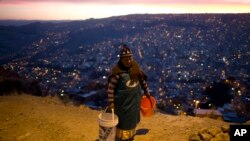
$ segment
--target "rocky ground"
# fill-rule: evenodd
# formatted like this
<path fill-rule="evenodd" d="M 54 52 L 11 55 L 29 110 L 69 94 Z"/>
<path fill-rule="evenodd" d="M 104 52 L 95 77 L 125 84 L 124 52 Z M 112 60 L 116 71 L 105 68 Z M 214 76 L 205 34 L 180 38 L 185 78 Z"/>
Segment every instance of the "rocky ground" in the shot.
<path fill-rule="evenodd" d="M 97 141 L 99 132 L 99 128 L 97 120 L 98 114 L 103 111 L 92 110 L 84 106 L 75 106 L 69 103 L 67 104 L 64 103 L 56 97 L 38 97 L 24 94 L 22 95 L 0 96 L 0 141 Z M 182 115 L 181 116 L 177 116 L 165 114 L 156 111 L 154 116 L 147 118 L 142 117 L 142 119 L 137 128 L 137 134 L 133 140 L 138 141 L 185 141 L 189 140 L 189 136 L 194 133 L 196 133 L 202 129 L 226 126 L 230 124 L 219 119 L 202 118 Z"/>

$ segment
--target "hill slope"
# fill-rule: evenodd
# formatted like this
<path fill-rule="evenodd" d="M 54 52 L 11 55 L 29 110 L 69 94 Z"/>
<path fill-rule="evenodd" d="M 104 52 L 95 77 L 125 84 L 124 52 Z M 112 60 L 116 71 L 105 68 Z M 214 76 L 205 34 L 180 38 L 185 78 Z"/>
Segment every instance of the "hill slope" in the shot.
<path fill-rule="evenodd" d="M 99 129 L 97 121 L 97 116 L 101 111 L 92 110 L 83 106 L 77 107 L 69 104 L 65 106 L 61 101 L 54 97 L 36 97 L 28 95 L 14 95 L 10 96 L 0 96 L 0 141 L 11 141 L 15 140 L 20 141 L 71 141 L 94 141 L 98 139 Z M 138 131 L 149 131 L 147 132 L 138 132 L 138 136 L 135 136 L 135 141 L 177 141 L 175 140 L 184 141 L 188 140 L 190 134 L 198 131 L 202 128 L 219 127 L 230 124 L 219 120 L 186 116 L 175 116 L 164 114 L 157 112 L 152 118 L 143 118 L 138 126 Z"/>

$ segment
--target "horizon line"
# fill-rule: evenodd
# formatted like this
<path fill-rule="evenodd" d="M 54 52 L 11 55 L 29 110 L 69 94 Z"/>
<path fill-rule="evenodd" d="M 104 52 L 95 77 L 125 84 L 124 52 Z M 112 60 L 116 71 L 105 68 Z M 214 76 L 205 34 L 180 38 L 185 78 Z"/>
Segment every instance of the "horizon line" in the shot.
<path fill-rule="evenodd" d="M 187 14 L 196 15 L 205 15 L 209 14 L 220 15 L 218 14 L 222 15 L 226 15 L 233 14 L 233 15 L 238 14 L 250 14 L 250 12 L 233 12 L 217 13 L 218 12 L 212 13 L 214 12 L 207 13 L 203 12 L 199 13 L 195 13 L 196 12 L 192 13 L 138 13 L 122 15 L 117 15 L 105 17 L 101 17 L 95 18 L 94 17 L 83 19 L 0 19 L 0 21 L 80 21 L 94 19 L 102 19 L 115 17 L 119 17 L 133 15 L 183 15 Z"/>

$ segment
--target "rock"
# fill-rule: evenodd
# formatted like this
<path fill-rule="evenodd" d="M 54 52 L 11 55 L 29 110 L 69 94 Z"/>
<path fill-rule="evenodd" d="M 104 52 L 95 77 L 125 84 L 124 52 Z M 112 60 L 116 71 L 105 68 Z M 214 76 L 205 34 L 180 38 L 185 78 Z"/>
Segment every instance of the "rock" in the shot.
<path fill-rule="evenodd" d="M 217 141 L 215 140 L 217 139 L 213 138 L 209 141 Z"/>
<path fill-rule="evenodd" d="M 230 133 L 229 132 L 230 129 L 228 125 L 225 125 L 221 127 L 222 132 L 226 133 Z"/>
<path fill-rule="evenodd" d="M 229 134 L 226 133 L 224 137 L 224 141 L 230 141 L 230 137 Z"/>
<path fill-rule="evenodd" d="M 206 128 L 201 129 L 198 133 L 199 134 L 201 134 L 208 133 L 208 129 Z"/>
<path fill-rule="evenodd" d="M 220 133 L 218 134 L 214 137 L 215 141 L 224 141 L 224 133 Z"/>
<path fill-rule="evenodd" d="M 213 138 L 213 136 L 207 133 L 203 133 L 205 134 L 199 134 L 202 140 L 204 141 L 208 141 Z"/>
<path fill-rule="evenodd" d="M 250 120 L 249 120 L 244 124 L 249 125 L 250 125 Z"/>
<path fill-rule="evenodd" d="M 79 108 L 81 110 L 85 110 L 87 108 L 83 105 L 80 105 Z"/>
<path fill-rule="evenodd" d="M 194 134 L 194 133 L 189 136 L 189 141 L 199 141 L 197 140 L 206 141 L 228 141 L 230 140 L 229 133 L 229 125 L 225 125 L 220 128 L 216 127 L 214 127 L 210 129 L 204 128 L 199 131 L 198 130 L 198 134 Z"/>
<path fill-rule="evenodd" d="M 210 140 L 211 141 L 230 141 L 230 139 L 229 134 L 225 133 L 220 133 L 215 136 L 215 137 Z"/>
<path fill-rule="evenodd" d="M 194 133 L 189 136 L 189 141 L 201 141 L 200 136 L 198 134 L 194 134 Z"/>
<path fill-rule="evenodd" d="M 221 129 L 217 127 L 215 127 L 210 129 L 209 128 L 208 132 L 210 135 L 215 136 L 222 131 L 221 130 Z"/>
<path fill-rule="evenodd" d="M 215 138 L 213 138 L 209 141 L 215 141 Z"/>

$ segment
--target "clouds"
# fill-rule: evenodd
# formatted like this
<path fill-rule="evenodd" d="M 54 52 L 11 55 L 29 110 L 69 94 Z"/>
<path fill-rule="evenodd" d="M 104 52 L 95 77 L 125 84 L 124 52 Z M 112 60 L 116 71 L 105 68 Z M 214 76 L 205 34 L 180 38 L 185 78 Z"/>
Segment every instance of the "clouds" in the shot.
<path fill-rule="evenodd" d="M 51 2 L 56 3 L 90 3 L 107 4 L 195 4 L 193 5 L 198 4 L 250 4 L 250 0 L 135 0 L 137 1 L 133 0 L 0 0 L 0 4 L 9 3 L 39 3 L 39 2 L 43 3 L 47 3 Z"/>
<path fill-rule="evenodd" d="M 250 0 L 223 0 L 226 2 L 231 3 L 235 3 L 248 4 L 250 5 Z"/>
<path fill-rule="evenodd" d="M 0 0 L 0 19 L 42 19 L 47 20 L 76 19 L 99 18 L 122 15 L 146 13 L 150 14 L 165 13 L 250 13 L 250 0 Z"/>

